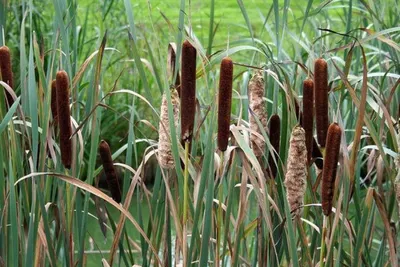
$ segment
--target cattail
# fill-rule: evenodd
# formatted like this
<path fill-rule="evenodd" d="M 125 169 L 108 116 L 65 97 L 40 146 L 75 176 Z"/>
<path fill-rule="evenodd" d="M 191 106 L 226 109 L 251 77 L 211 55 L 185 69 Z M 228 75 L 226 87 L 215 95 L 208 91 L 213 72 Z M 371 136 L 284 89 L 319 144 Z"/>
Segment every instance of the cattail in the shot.
<path fill-rule="evenodd" d="M 269 124 L 269 136 L 270 142 L 273 148 L 269 155 L 268 162 L 268 166 L 269 164 L 271 178 L 275 178 L 276 176 L 277 170 L 277 166 L 274 161 L 274 157 L 276 161 L 278 161 L 279 152 L 280 144 L 280 117 L 276 114 L 275 114 L 271 116 Z M 274 156 L 273 158 L 272 153 Z"/>
<path fill-rule="evenodd" d="M 176 43 L 172 42 L 168 44 L 168 48 L 167 67 L 167 75 L 169 80 L 172 80 L 175 72 L 176 60 Z M 177 90 L 178 92 L 179 97 L 180 95 L 180 78 L 179 71 L 176 75 L 176 78 L 174 86 Z"/>
<path fill-rule="evenodd" d="M 314 161 L 314 162 L 318 169 L 322 170 L 323 168 L 323 156 L 321 152 L 315 139 L 316 138 L 313 138 L 312 153 L 312 157 Z"/>
<path fill-rule="evenodd" d="M 318 142 L 321 147 L 325 147 L 325 143 L 327 135 L 328 125 L 329 127 L 328 114 L 328 71 L 327 64 L 325 60 L 320 58 L 315 61 L 314 70 L 314 82 L 315 90 L 314 88 L 315 100 L 316 118 L 317 136 Z"/>
<path fill-rule="evenodd" d="M 118 178 L 113 164 L 110 147 L 106 141 L 102 140 L 100 143 L 99 147 L 100 155 L 104 171 L 106 176 L 106 180 L 112 197 L 116 202 L 120 203 L 121 201 L 121 191 Z"/>
<path fill-rule="evenodd" d="M 248 86 L 249 102 L 250 114 L 249 112 L 250 124 L 250 128 L 251 130 L 260 134 L 262 133 L 255 118 L 256 116 L 264 129 L 267 127 L 267 114 L 265 108 L 265 102 L 263 98 L 264 94 L 264 82 L 263 71 L 257 71 L 251 79 Z M 259 137 L 254 134 L 251 134 L 251 145 L 254 153 L 257 157 L 261 156 L 264 152 L 265 148 L 265 143 L 263 139 Z"/>
<path fill-rule="evenodd" d="M 218 136 L 217 141 L 219 150 L 224 151 L 227 149 L 230 130 L 231 107 L 232 97 L 232 92 L 233 70 L 233 62 L 229 57 L 225 57 L 221 62 L 220 71 L 219 91 L 218 102 Z"/>
<path fill-rule="evenodd" d="M 303 201 L 304 196 L 306 189 L 307 167 L 307 153 L 305 141 L 305 133 L 304 129 L 300 126 L 296 126 L 293 130 L 291 135 L 290 142 L 289 153 L 287 163 L 287 170 L 284 183 L 287 190 L 287 199 L 290 206 L 291 212 L 294 217 L 300 216 L 302 211 Z"/>
<path fill-rule="evenodd" d="M 57 124 L 57 94 L 56 80 L 54 79 L 51 84 L 51 110 L 54 123 Z"/>
<path fill-rule="evenodd" d="M 0 68 L 2 80 L 6 83 L 13 89 L 14 89 L 13 80 L 13 75 L 11 61 L 11 57 L 9 48 L 7 46 L 3 46 L 1 47 L 0 48 Z M 11 106 L 14 102 L 14 101 L 11 95 L 7 90 L 6 93 L 6 97 L 8 105 L 9 106 Z"/>
<path fill-rule="evenodd" d="M 322 175 L 321 196 L 322 208 L 324 215 L 328 216 L 331 214 L 332 206 L 332 201 L 334 193 L 334 189 L 337 167 L 340 149 L 341 135 L 342 132 L 340 128 L 337 123 L 333 123 L 329 126 L 327 135 L 325 156 L 324 165 Z"/>
<path fill-rule="evenodd" d="M 314 97 L 313 90 L 314 84 L 312 80 L 308 79 L 303 82 L 303 107 L 302 126 L 304 129 L 306 134 L 306 138 L 307 156 L 308 164 L 310 164 L 312 155 L 313 139 L 313 124 L 314 118 L 313 120 Z"/>
<path fill-rule="evenodd" d="M 183 142 L 191 142 L 193 133 L 194 123 L 196 108 L 196 49 L 186 40 L 182 46 L 182 55 L 181 70 L 182 74 L 181 89 L 181 138 Z"/>
<path fill-rule="evenodd" d="M 59 126 L 60 136 L 60 143 L 61 157 L 64 167 L 69 169 L 71 167 L 72 155 L 72 143 L 70 138 L 72 134 L 71 122 L 70 118 L 69 97 L 69 79 L 67 73 L 64 71 L 58 71 L 56 75 L 57 101 L 57 110 Z"/>
<path fill-rule="evenodd" d="M 160 115 L 159 132 L 159 146 L 158 144 L 159 162 L 160 166 L 165 169 L 172 169 L 174 166 L 174 160 L 171 148 L 171 135 L 169 119 L 168 114 L 168 103 L 165 92 L 162 98 L 162 102 Z M 178 93 L 176 89 L 171 89 L 171 101 L 173 109 L 173 114 L 175 129 L 178 125 L 179 115 L 179 98 Z"/>

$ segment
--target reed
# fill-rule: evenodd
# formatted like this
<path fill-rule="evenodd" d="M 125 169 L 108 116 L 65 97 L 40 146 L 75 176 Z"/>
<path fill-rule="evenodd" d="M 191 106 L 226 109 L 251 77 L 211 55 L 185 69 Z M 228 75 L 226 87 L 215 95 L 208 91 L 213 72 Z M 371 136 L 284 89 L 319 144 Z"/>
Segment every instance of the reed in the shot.
<path fill-rule="evenodd" d="M 313 142 L 313 134 L 314 112 L 314 94 L 313 90 L 314 84 L 311 79 L 308 79 L 303 82 L 303 106 L 302 123 L 302 127 L 304 128 L 306 136 L 307 157 L 308 165 L 310 164 L 312 156 Z"/>
<path fill-rule="evenodd" d="M 159 132 L 159 145 L 158 143 L 159 162 L 160 166 L 165 169 L 171 169 L 175 166 L 172 152 L 171 139 L 171 135 L 169 119 L 168 112 L 168 103 L 165 92 L 162 98 L 162 102 L 160 115 Z M 173 113 L 174 123 L 175 129 L 178 125 L 180 105 L 179 107 L 180 102 L 177 90 L 172 88 L 171 93 L 171 101 L 173 109 Z"/>
<path fill-rule="evenodd" d="M 281 135 L 280 126 L 280 118 L 278 114 L 275 114 L 271 116 L 269 124 L 269 138 L 273 149 L 269 154 L 268 160 L 268 164 L 270 172 L 270 176 L 271 178 L 275 178 L 277 173 L 277 165 L 274 160 L 274 157 L 277 162 L 278 162 L 279 153 L 280 145 L 280 133 Z"/>
<path fill-rule="evenodd" d="M 58 122 L 59 126 L 60 135 L 59 142 L 60 140 L 61 159 L 63 164 L 65 168 L 69 169 L 71 167 L 72 157 L 72 142 L 71 138 L 72 132 L 70 115 L 69 98 L 69 78 L 67 73 L 63 70 L 57 72 L 56 77 L 56 90 Z"/>
<path fill-rule="evenodd" d="M 315 102 L 316 118 L 317 138 L 318 142 L 321 147 L 325 147 L 329 123 L 328 114 L 328 69 L 327 64 L 325 60 L 320 58 L 315 61 L 314 68 L 314 86 Z"/>
<path fill-rule="evenodd" d="M 58 118 L 57 107 L 57 93 L 56 80 L 54 79 L 51 84 L 51 109 L 53 120 L 53 121 L 56 125 L 58 123 L 57 116 Z"/>
<path fill-rule="evenodd" d="M 299 125 L 294 127 L 291 134 L 289 150 L 287 162 L 287 170 L 284 183 L 287 190 L 287 200 L 289 204 L 291 212 L 294 217 L 299 217 L 302 212 L 303 200 L 305 193 L 306 188 L 307 170 L 307 155 L 305 139 L 305 132 L 303 128 Z"/>
<path fill-rule="evenodd" d="M 250 110 L 249 115 L 249 119 L 250 129 L 255 132 L 261 135 L 262 133 L 255 118 L 256 116 L 260 122 L 262 127 L 266 130 L 267 124 L 267 113 L 265 108 L 264 91 L 264 80 L 263 71 L 256 71 L 254 75 L 249 82 L 248 88 L 249 100 L 249 108 Z M 252 133 L 250 137 L 251 142 L 251 146 L 256 157 L 260 157 L 264 152 L 265 148 L 265 142 L 263 139 Z"/>
<path fill-rule="evenodd" d="M 191 142 L 193 134 L 194 123 L 196 108 L 196 53 L 197 55 L 196 49 L 192 46 L 190 42 L 186 40 L 182 46 L 182 54 L 181 71 L 182 75 L 181 86 L 181 140 L 184 142 Z"/>
<path fill-rule="evenodd" d="M 118 178 L 113 164 L 111 151 L 109 146 L 107 142 L 103 140 L 102 140 L 99 145 L 99 150 L 102 164 L 106 177 L 107 184 L 110 191 L 112 197 L 116 202 L 121 203 L 121 190 Z"/>
<path fill-rule="evenodd" d="M 0 68 L 2 80 L 6 83 L 13 89 L 15 89 L 14 87 L 13 80 L 13 76 L 11 58 L 11 54 L 9 49 L 7 46 L 4 46 L 0 47 Z M 5 90 L 6 98 L 6 102 L 10 107 L 14 102 L 14 101 L 11 95 L 8 91 Z"/>
<path fill-rule="evenodd" d="M 322 173 L 321 198 L 322 208 L 324 215 L 328 216 L 331 214 L 332 206 L 332 202 L 334 194 L 336 173 L 340 149 L 341 135 L 342 131 L 337 123 L 333 123 L 329 126 L 327 135 L 325 156 L 324 161 L 324 165 Z"/>
<path fill-rule="evenodd" d="M 217 141 L 218 147 L 220 151 L 224 151 L 227 149 L 230 132 L 231 107 L 232 97 L 233 66 L 233 61 L 228 57 L 225 57 L 222 61 L 220 67 L 219 95 L 218 98 L 218 132 Z"/>

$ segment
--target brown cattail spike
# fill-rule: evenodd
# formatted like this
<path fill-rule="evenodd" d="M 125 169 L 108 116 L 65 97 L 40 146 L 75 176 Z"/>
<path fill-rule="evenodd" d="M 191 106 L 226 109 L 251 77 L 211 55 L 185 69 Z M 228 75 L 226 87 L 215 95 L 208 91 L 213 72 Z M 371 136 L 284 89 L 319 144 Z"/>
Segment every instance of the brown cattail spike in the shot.
<path fill-rule="evenodd" d="M 158 147 L 159 159 L 160 166 L 165 169 L 172 169 L 174 166 L 174 160 L 171 147 L 171 135 L 169 119 L 168 110 L 168 103 L 165 92 L 162 98 L 162 102 L 160 115 L 159 132 L 159 143 Z M 173 109 L 173 114 L 175 129 L 178 125 L 179 117 L 179 98 L 178 93 L 176 89 L 172 89 L 171 94 L 171 101 Z"/>
<path fill-rule="evenodd" d="M 57 93 L 56 84 L 56 80 L 54 79 L 51 84 L 51 110 L 54 123 L 57 124 Z"/>
<path fill-rule="evenodd" d="M 175 65 L 176 67 L 176 43 L 172 43 L 174 42 L 170 43 L 169 42 L 168 48 L 167 67 L 167 74 L 168 78 L 170 81 L 172 80 L 176 70 Z M 176 75 L 175 85 L 174 83 L 174 85 L 178 92 L 179 97 L 180 95 L 180 78 L 179 71 Z"/>
<path fill-rule="evenodd" d="M 287 170 L 284 183 L 287 190 L 287 198 L 290 208 L 291 212 L 294 217 L 300 216 L 302 211 L 303 201 L 304 196 L 306 188 L 307 170 L 307 154 L 305 140 L 305 133 L 304 129 L 300 126 L 296 126 L 293 130 L 291 135 L 290 142 L 289 153 L 287 163 Z"/>
<path fill-rule="evenodd" d="M 230 130 L 231 107 L 232 97 L 232 92 L 233 70 L 233 62 L 229 57 L 225 57 L 221 62 L 220 71 L 219 91 L 218 102 L 218 136 L 217 141 L 219 150 L 224 151 L 227 149 Z"/>
<path fill-rule="evenodd" d="M 313 112 L 314 106 L 314 95 L 313 90 L 314 84 L 312 80 L 308 79 L 303 82 L 303 114 L 302 125 L 304 129 L 306 134 L 306 138 L 307 156 L 308 164 L 310 164 L 312 155 L 313 137 L 313 124 L 314 120 L 313 118 L 314 110 Z"/>
<path fill-rule="evenodd" d="M 2 80 L 6 83 L 13 89 L 14 89 L 13 80 L 13 75 L 11 61 L 11 56 L 9 48 L 7 46 L 3 46 L 1 47 L 0 48 L 0 68 Z M 6 97 L 8 105 L 9 106 L 11 106 L 14 102 L 13 98 L 12 98 L 11 94 L 6 91 Z"/>
<path fill-rule="evenodd" d="M 273 150 L 270 151 L 268 161 L 268 165 L 270 169 L 270 177 L 275 179 L 277 171 L 277 166 L 275 162 L 278 162 L 279 151 L 280 145 L 280 119 L 279 115 L 275 114 L 271 116 L 269 124 L 269 137 Z"/>
<path fill-rule="evenodd" d="M 325 60 L 320 58 L 315 61 L 314 70 L 314 87 L 316 116 L 317 138 L 319 143 L 321 147 L 325 147 L 325 143 L 327 135 L 328 125 L 329 127 L 328 112 L 328 71 L 327 64 Z"/>
<path fill-rule="evenodd" d="M 106 180 L 112 197 L 116 202 L 120 203 L 121 201 L 121 191 L 118 178 L 113 164 L 110 147 L 106 141 L 102 140 L 100 143 L 99 148 L 100 155 L 104 171 L 106 176 Z"/>
<path fill-rule="evenodd" d="M 248 88 L 249 100 L 249 107 L 250 111 L 249 113 L 250 129 L 255 132 L 261 135 L 262 133 L 255 118 L 256 116 L 260 122 L 264 130 L 267 126 L 267 114 L 265 109 L 264 92 L 264 80 L 263 71 L 257 71 L 254 75 L 249 82 Z M 250 138 L 251 140 L 251 145 L 254 153 L 257 157 L 261 156 L 264 152 L 265 148 L 265 141 L 261 138 L 255 135 L 256 134 L 251 134 Z"/>
<path fill-rule="evenodd" d="M 64 167 L 69 169 L 71 167 L 72 155 L 72 143 L 70 138 L 72 134 L 71 122 L 70 118 L 69 95 L 69 79 L 67 73 L 64 71 L 58 71 L 56 75 L 57 101 L 57 110 L 59 126 L 60 136 L 60 143 L 61 157 Z"/>
<path fill-rule="evenodd" d="M 181 138 L 183 142 L 191 142 L 193 133 L 194 123 L 196 108 L 196 49 L 186 40 L 182 46 L 182 55 L 181 70 L 182 74 L 181 89 Z"/>
<path fill-rule="evenodd" d="M 333 123 L 329 126 L 327 135 L 325 156 L 322 176 L 321 197 L 322 208 L 324 215 L 328 216 L 331 214 L 332 206 L 332 202 L 334 194 L 334 189 L 337 167 L 340 149 L 341 135 L 342 132 L 340 128 L 337 123 Z"/>

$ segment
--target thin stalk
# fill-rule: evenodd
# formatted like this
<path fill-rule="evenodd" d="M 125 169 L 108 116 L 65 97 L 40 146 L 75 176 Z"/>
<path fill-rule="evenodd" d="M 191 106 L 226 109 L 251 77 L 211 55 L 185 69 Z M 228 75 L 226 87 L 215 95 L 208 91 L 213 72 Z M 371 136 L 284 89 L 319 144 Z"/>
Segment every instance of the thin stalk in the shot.
<path fill-rule="evenodd" d="M 323 222 L 323 226 L 321 242 L 320 258 L 320 262 L 319 266 L 322 267 L 326 266 L 325 265 L 324 259 L 326 246 L 325 239 L 325 238 L 327 234 L 327 219 L 328 217 L 324 215 Z"/>
<path fill-rule="evenodd" d="M 183 213 L 183 245 L 182 243 L 183 257 L 184 267 L 187 266 L 187 229 L 186 225 L 188 214 L 187 216 L 188 202 L 188 178 L 189 174 L 188 170 L 189 154 L 189 142 L 185 142 L 185 159 L 184 180 L 184 199 L 183 204 L 184 202 Z"/>

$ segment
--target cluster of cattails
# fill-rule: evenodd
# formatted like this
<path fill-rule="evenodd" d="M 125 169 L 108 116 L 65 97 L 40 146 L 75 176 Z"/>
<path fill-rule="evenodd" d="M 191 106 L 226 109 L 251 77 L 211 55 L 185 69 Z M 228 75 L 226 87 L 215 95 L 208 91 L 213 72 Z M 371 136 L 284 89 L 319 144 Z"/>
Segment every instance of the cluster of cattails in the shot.
<path fill-rule="evenodd" d="M 59 129 L 61 157 L 62 162 L 65 168 L 70 168 L 72 160 L 72 142 L 71 138 L 72 132 L 70 115 L 69 98 L 69 79 L 68 74 L 64 71 L 58 71 L 56 75 L 56 88 L 57 110 L 57 114 Z"/>
<path fill-rule="evenodd" d="M 307 159 L 306 140 L 305 133 L 304 129 L 300 126 L 296 126 L 293 130 L 291 134 L 288 158 L 287 163 L 287 170 L 284 183 L 287 190 L 287 198 L 290 208 L 291 212 L 294 217 L 297 217 L 301 215 L 303 203 L 303 199 L 305 194 L 307 177 Z"/>
<path fill-rule="evenodd" d="M 262 131 L 257 122 L 256 117 L 258 119 L 263 129 L 266 129 L 267 125 L 267 113 L 265 108 L 264 93 L 264 78 L 263 71 L 257 71 L 254 75 L 249 82 L 248 88 L 249 104 L 249 110 L 250 108 L 249 117 L 250 129 L 262 136 Z M 252 132 L 250 139 L 251 141 L 251 146 L 256 157 L 260 157 L 264 152 L 265 148 L 265 141 L 260 137 Z"/>
<path fill-rule="evenodd" d="M 110 147 L 106 141 L 102 140 L 100 143 L 99 148 L 100 155 L 103 167 L 106 177 L 106 181 L 108 186 L 111 193 L 112 198 L 117 202 L 120 203 L 122 198 L 121 195 L 121 190 L 118 177 L 115 169 L 113 164 Z"/>
<path fill-rule="evenodd" d="M 197 54 L 196 50 L 189 41 L 186 40 L 182 46 L 181 73 L 182 74 L 180 95 L 181 97 L 181 138 L 182 142 L 186 142 L 190 143 L 192 141 L 194 124 L 195 115 L 196 109 L 196 58 Z"/>
<path fill-rule="evenodd" d="M 218 147 L 220 151 L 224 151 L 227 149 L 229 137 L 230 129 L 231 108 L 232 96 L 233 65 L 232 61 L 228 56 L 222 60 L 220 68 L 219 94 L 218 97 L 218 134 L 217 141 Z"/>
<path fill-rule="evenodd" d="M 11 61 L 11 56 L 9 48 L 7 46 L 3 46 L 1 47 L 0 48 L 0 68 L 2 80 L 6 83 L 13 89 L 14 89 L 13 80 L 13 75 Z M 7 103 L 9 107 L 10 106 L 14 103 L 14 101 L 10 93 L 6 90 L 5 89 L 6 99 L 6 105 Z"/>
<path fill-rule="evenodd" d="M 160 166 L 165 169 L 171 169 L 175 166 L 174 164 L 174 160 L 171 147 L 171 138 L 170 133 L 171 135 L 170 127 L 168 111 L 168 103 L 167 98 L 164 92 L 162 99 L 159 128 L 159 142 L 158 146 L 159 160 Z M 172 88 L 171 93 L 171 101 L 173 112 L 174 123 L 175 129 L 178 125 L 180 105 L 180 102 L 177 90 Z"/>

